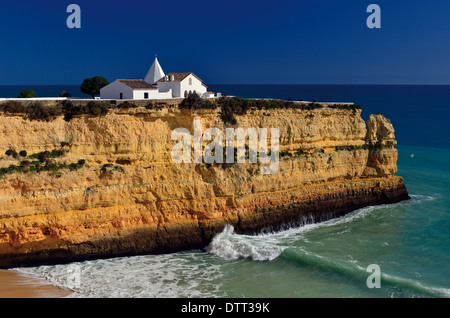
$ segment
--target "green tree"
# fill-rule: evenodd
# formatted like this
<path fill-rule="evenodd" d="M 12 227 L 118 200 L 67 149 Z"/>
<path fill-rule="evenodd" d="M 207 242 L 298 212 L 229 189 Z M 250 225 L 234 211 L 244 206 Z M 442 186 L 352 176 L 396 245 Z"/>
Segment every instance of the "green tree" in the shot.
<path fill-rule="evenodd" d="M 34 90 L 32 89 L 24 89 L 26 90 L 21 90 L 23 91 L 19 94 L 18 98 L 33 98 L 37 97 L 37 96 Z"/>
<path fill-rule="evenodd" d="M 72 97 L 72 95 L 66 91 L 62 91 L 60 95 L 58 96 L 61 97 Z"/>
<path fill-rule="evenodd" d="M 94 96 L 100 93 L 100 89 L 109 84 L 110 83 L 106 78 L 98 76 L 92 78 L 88 78 L 84 80 L 81 86 L 81 92 L 85 94 L 90 95 L 94 98 L 96 97 Z"/>

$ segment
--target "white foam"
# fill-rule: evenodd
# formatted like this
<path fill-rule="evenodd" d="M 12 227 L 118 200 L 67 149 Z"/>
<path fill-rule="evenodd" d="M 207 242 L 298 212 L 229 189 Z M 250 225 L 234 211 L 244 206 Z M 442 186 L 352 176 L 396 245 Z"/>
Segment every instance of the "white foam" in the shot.
<path fill-rule="evenodd" d="M 416 202 L 419 201 L 431 201 L 435 199 L 434 197 L 426 195 L 417 195 L 411 194 L 410 196 L 412 200 Z"/>
<path fill-rule="evenodd" d="M 299 236 L 318 228 L 333 226 L 346 223 L 351 222 L 358 218 L 363 218 L 374 210 L 380 208 L 380 206 L 372 206 L 363 208 L 339 218 L 333 219 L 319 223 L 311 223 L 311 220 L 304 220 L 305 225 L 298 227 L 292 227 L 282 231 L 276 232 L 264 233 L 256 235 L 246 235 L 236 234 L 232 225 L 227 225 L 222 232 L 216 235 L 206 249 L 208 253 L 212 254 L 227 260 L 233 260 L 241 258 L 249 258 L 256 261 L 263 261 L 272 260 L 278 257 L 285 249 L 289 247 L 291 242 L 299 240 Z"/>
<path fill-rule="evenodd" d="M 89 261 L 65 265 L 45 266 L 15 269 L 18 271 L 46 279 L 54 285 L 72 290 L 74 293 L 68 297 L 89 298 L 93 297 L 98 298 L 174 298 L 197 297 L 224 297 L 220 290 L 222 278 L 222 273 L 219 265 L 212 265 L 204 261 L 204 254 L 191 252 L 165 255 L 153 255 L 117 258 L 112 259 Z M 75 266 L 79 266 L 80 272 L 79 284 L 75 286 L 69 286 L 68 269 Z"/>
<path fill-rule="evenodd" d="M 318 223 L 314 223 L 312 219 L 302 219 L 304 225 L 290 228 L 276 232 L 263 233 L 256 235 L 240 235 L 235 233 L 234 229 L 231 225 L 227 225 L 221 233 L 217 234 L 206 249 L 209 253 L 220 257 L 227 260 L 233 260 L 241 258 L 249 258 L 256 261 L 261 261 L 272 260 L 278 257 L 284 249 L 288 248 L 290 244 L 303 238 L 306 233 L 319 228 L 335 226 L 353 222 L 358 219 L 365 218 L 373 212 L 382 209 L 398 204 L 402 204 L 402 202 L 398 203 L 365 207 L 354 211 L 341 217 Z M 412 195 L 413 203 L 424 201 L 431 200 L 434 198 L 423 195 Z M 343 229 L 340 234 L 350 231 L 349 229 Z"/>
<path fill-rule="evenodd" d="M 259 261 L 272 260 L 279 256 L 286 247 L 278 246 L 267 241 L 261 239 L 261 237 L 255 236 L 239 235 L 234 232 L 234 228 L 228 224 L 221 233 L 215 236 L 211 243 L 210 243 L 206 249 L 209 253 L 220 257 L 227 260 L 233 260 L 241 258 L 251 258 L 252 260 Z"/>

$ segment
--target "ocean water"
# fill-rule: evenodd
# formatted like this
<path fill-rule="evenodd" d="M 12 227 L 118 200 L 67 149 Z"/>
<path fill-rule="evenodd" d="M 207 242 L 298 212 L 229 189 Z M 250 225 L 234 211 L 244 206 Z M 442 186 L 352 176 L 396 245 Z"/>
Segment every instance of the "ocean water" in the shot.
<path fill-rule="evenodd" d="M 247 97 L 264 97 L 327 101 L 352 101 L 363 106 L 363 116 L 366 120 L 369 114 L 379 112 L 390 118 L 396 130 L 399 151 L 398 174 L 403 177 L 411 198 L 400 203 L 362 208 L 340 218 L 264 235 L 237 235 L 229 225 L 203 249 L 163 255 L 151 255 L 94 260 L 69 264 L 13 269 L 21 273 L 45 279 L 58 286 L 69 288 L 74 292 L 70 297 L 147 297 L 151 298 L 200 297 L 252 297 L 256 298 L 335 297 L 373 298 L 450 297 L 450 150 L 448 125 L 450 90 L 448 86 L 328 86 L 300 85 L 296 86 L 236 85 L 213 85 L 209 87 L 225 94 Z M 372 263 L 380 267 L 380 288 L 368 288 L 367 281 L 371 273 L 366 270 Z"/>
<path fill-rule="evenodd" d="M 81 88 L 80 85 L 10 85 L 8 86 L 0 86 L 0 98 L 17 98 L 22 90 L 29 89 L 33 89 L 35 92 L 37 97 L 57 97 L 64 91 L 68 92 L 74 97 L 87 98 L 91 95 L 87 95 L 81 92 Z"/>

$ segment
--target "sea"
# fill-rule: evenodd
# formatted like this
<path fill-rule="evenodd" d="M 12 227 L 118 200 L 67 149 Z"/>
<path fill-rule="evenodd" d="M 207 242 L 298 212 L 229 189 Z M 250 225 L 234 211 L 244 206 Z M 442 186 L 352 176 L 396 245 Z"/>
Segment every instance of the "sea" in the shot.
<path fill-rule="evenodd" d="M 362 118 L 367 120 L 370 114 L 383 113 L 393 124 L 398 144 L 398 175 L 403 177 L 411 199 L 400 203 L 366 207 L 352 212 L 342 217 L 321 223 L 314 223 L 277 232 L 252 235 L 237 235 L 229 225 L 202 249 L 162 255 L 149 255 L 93 260 L 68 264 L 11 269 L 21 275 L 41 279 L 73 292 L 67 297 L 82 298 L 442 298 L 450 297 L 450 103 L 450 86 L 392 85 L 210 85 L 209 90 L 231 96 L 250 98 L 268 98 L 326 102 L 352 102 L 362 106 Z M 54 86 L 0 86 L 0 97 L 16 97 L 23 88 L 34 88 L 39 97 L 58 96 L 64 89 L 75 96 L 86 97 L 79 93 L 79 86 L 58 85 Z"/>

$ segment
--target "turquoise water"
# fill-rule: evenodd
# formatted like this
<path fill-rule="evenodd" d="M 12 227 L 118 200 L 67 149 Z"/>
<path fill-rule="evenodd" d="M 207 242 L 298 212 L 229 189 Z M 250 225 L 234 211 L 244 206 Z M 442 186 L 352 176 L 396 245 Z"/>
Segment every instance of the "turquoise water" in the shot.
<path fill-rule="evenodd" d="M 427 105 L 425 96 L 418 96 L 416 102 L 401 104 L 403 88 L 396 91 L 390 102 L 381 105 L 378 109 L 389 117 L 405 143 L 399 142 L 398 174 L 404 178 L 411 200 L 394 204 L 363 208 L 337 219 L 270 234 L 250 236 L 235 234 L 229 226 L 213 240 L 205 249 L 165 255 L 152 255 L 89 261 L 66 265 L 46 266 L 19 269 L 18 271 L 46 279 L 59 286 L 71 286 L 73 297 L 284 297 L 393 297 L 397 298 L 424 297 L 450 297 L 450 291 L 450 171 L 447 126 L 435 127 L 448 120 L 449 110 L 443 108 L 444 98 L 438 104 L 432 99 Z M 381 288 L 368 288 L 366 282 L 370 274 L 366 270 L 370 264 L 377 264 L 381 271 Z M 424 116 L 418 105 L 424 106 L 431 115 L 442 109 L 441 116 Z M 75 286 L 70 285 L 74 265 L 79 279 Z M 411 128 L 402 114 L 418 124 Z M 363 112 L 373 113 L 373 106 L 363 107 Z M 445 93 L 449 88 L 437 87 L 435 92 Z M 428 140 L 434 140 L 433 144 L 441 147 L 430 147 Z M 371 99 L 360 92 L 361 99 Z M 429 97 L 429 87 L 423 90 Z M 334 89 L 326 94 L 335 94 Z M 393 109 L 395 104 L 401 109 Z"/>

